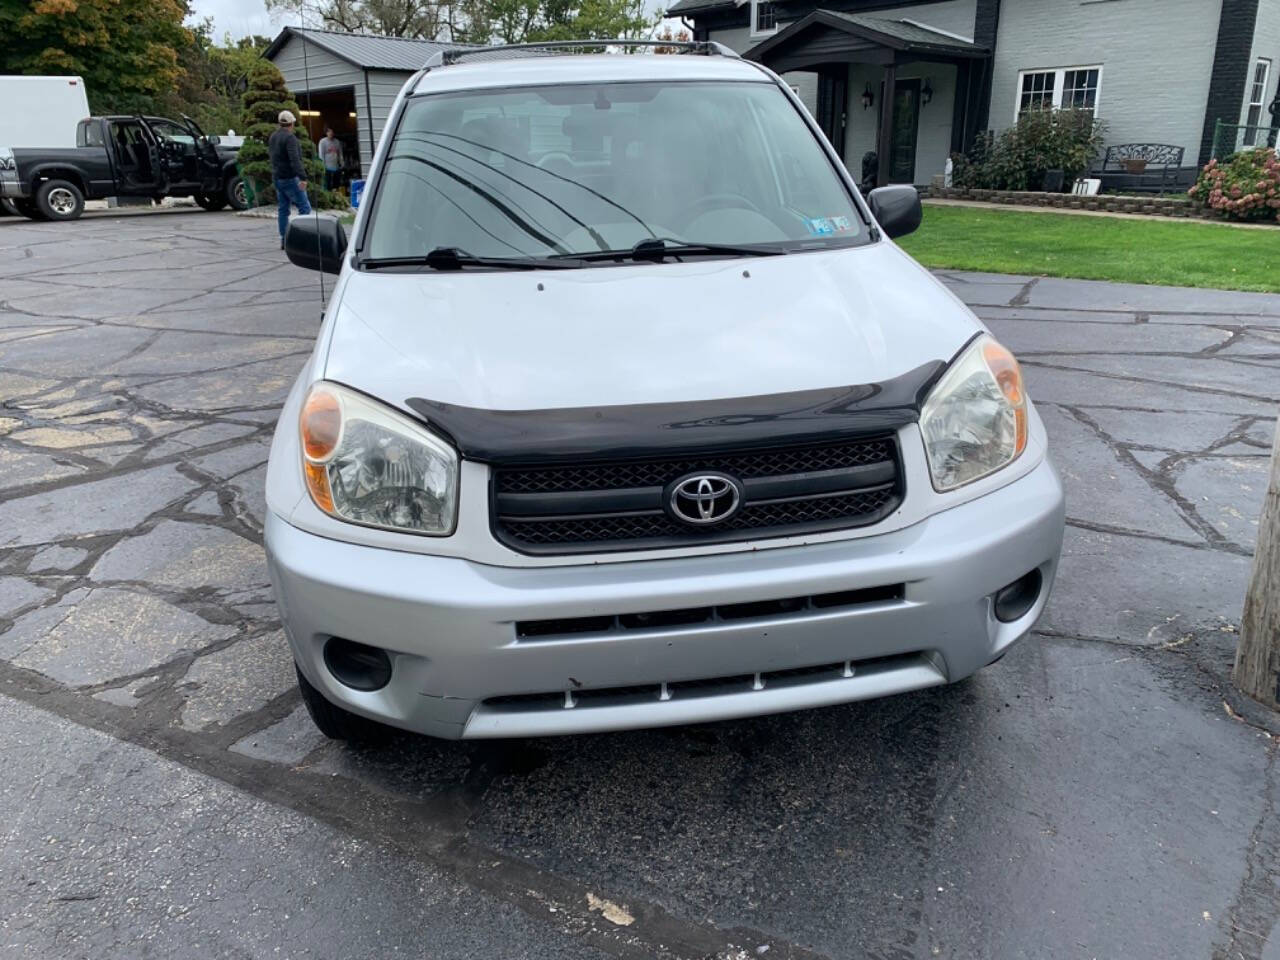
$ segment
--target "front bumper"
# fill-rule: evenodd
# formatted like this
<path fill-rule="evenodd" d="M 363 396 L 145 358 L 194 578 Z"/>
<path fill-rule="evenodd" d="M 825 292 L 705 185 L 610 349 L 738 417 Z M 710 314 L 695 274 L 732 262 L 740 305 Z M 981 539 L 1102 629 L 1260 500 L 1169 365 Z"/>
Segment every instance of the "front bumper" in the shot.
<path fill-rule="evenodd" d="M 1063 537 L 1064 499 L 1058 475 L 1048 460 L 1009 485 L 901 530 L 872 537 L 760 551 L 598 565 L 511 568 L 344 543 L 305 532 L 268 513 L 265 544 L 277 600 L 295 658 L 306 678 L 330 700 L 353 712 L 400 727 L 447 738 L 536 736 L 712 721 L 864 699 L 960 680 L 999 657 L 1036 622 L 1050 592 Z M 727 621 L 520 638 L 515 623 L 678 610 L 878 588 L 902 584 L 901 599 Z M 338 683 L 324 662 L 324 644 L 335 636 L 386 649 L 394 662 L 391 682 L 378 691 L 361 692 Z M 1014 622 L 1002 623 L 993 614 L 993 596 L 999 589 L 1038 568 L 1044 583 L 1032 608 Z M 819 665 L 844 665 L 844 670 L 803 672 Z"/>

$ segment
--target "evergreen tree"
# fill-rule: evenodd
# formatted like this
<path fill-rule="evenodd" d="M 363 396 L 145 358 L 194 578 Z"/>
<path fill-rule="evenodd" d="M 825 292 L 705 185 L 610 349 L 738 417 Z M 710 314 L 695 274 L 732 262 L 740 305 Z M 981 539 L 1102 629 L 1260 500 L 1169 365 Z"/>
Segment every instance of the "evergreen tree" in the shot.
<path fill-rule="evenodd" d="M 263 60 L 255 64 L 249 75 L 248 88 L 243 96 L 244 109 L 241 132 L 245 139 L 238 156 L 240 171 L 248 182 L 256 205 L 270 205 L 276 203 L 276 198 L 266 140 L 279 128 L 278 115 L 283 110 L 290 110 L 296 117 L 300 115 L 300 107 L 286 86 L 280 71 L 270 62 Z M 323 167 L 305 125 L 300 122 L 294 129 L 299 140 L 302 160 L 308 183 L 308 199 L 318 209 L 346 208 L 347 202 L 341 191 L 323 191 Z"/>

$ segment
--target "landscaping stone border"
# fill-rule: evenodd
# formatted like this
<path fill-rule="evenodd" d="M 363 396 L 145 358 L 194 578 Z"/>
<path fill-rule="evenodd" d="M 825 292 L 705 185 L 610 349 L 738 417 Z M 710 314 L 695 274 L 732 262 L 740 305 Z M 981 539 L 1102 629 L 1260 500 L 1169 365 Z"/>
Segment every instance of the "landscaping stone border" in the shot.
<path fill-rule="evenodd" d="M 1035 191 L 1022 191 L 931 187 L 928 194 L 932 198 L 976 201 L 1014 205 L 1046 207 L 1114 213 L 1141 214 L 1179 218 L 1222 219 L 1215 211 L 1197 204 L 1185 197 L 1131 196 L 1102 194 L 1091 196 Z"/>

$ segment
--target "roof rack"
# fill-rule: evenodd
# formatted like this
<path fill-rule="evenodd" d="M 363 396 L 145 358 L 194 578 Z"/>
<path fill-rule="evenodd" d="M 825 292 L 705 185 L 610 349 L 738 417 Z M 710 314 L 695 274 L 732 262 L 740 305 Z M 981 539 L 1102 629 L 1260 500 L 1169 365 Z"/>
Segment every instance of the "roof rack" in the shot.
<path fill-rule="evenodd" d="M 740 59 L 738 53 L 715 41 L 692 41 L 609 39 L 605 40 L 573 40 L 476 47 L 457 47 L 437 52 L 423 65 L 427 68 L 452 65 L 468 60 L 502 60 L 555 55 L 559 52 L 580 53 L 595 49 L 605 53 L 615 48 L 660 48 L 687 55 L 724 56 Z"/>

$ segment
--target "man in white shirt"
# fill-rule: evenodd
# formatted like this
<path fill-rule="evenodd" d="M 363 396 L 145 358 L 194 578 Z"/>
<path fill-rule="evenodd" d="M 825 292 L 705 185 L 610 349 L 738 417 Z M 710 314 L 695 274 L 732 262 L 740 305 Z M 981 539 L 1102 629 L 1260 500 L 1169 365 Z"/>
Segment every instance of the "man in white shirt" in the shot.
<path fill-rule="evenodd" d="M 336 189 L 340 184 L 340 180 L 343 163 L 343 152 L 341 142 L 335 137 L 333 128 L 325 127 L 325 137 L 318 142 L 318 154 L 324 166 L 324 189 L 329 190 Z"/>

